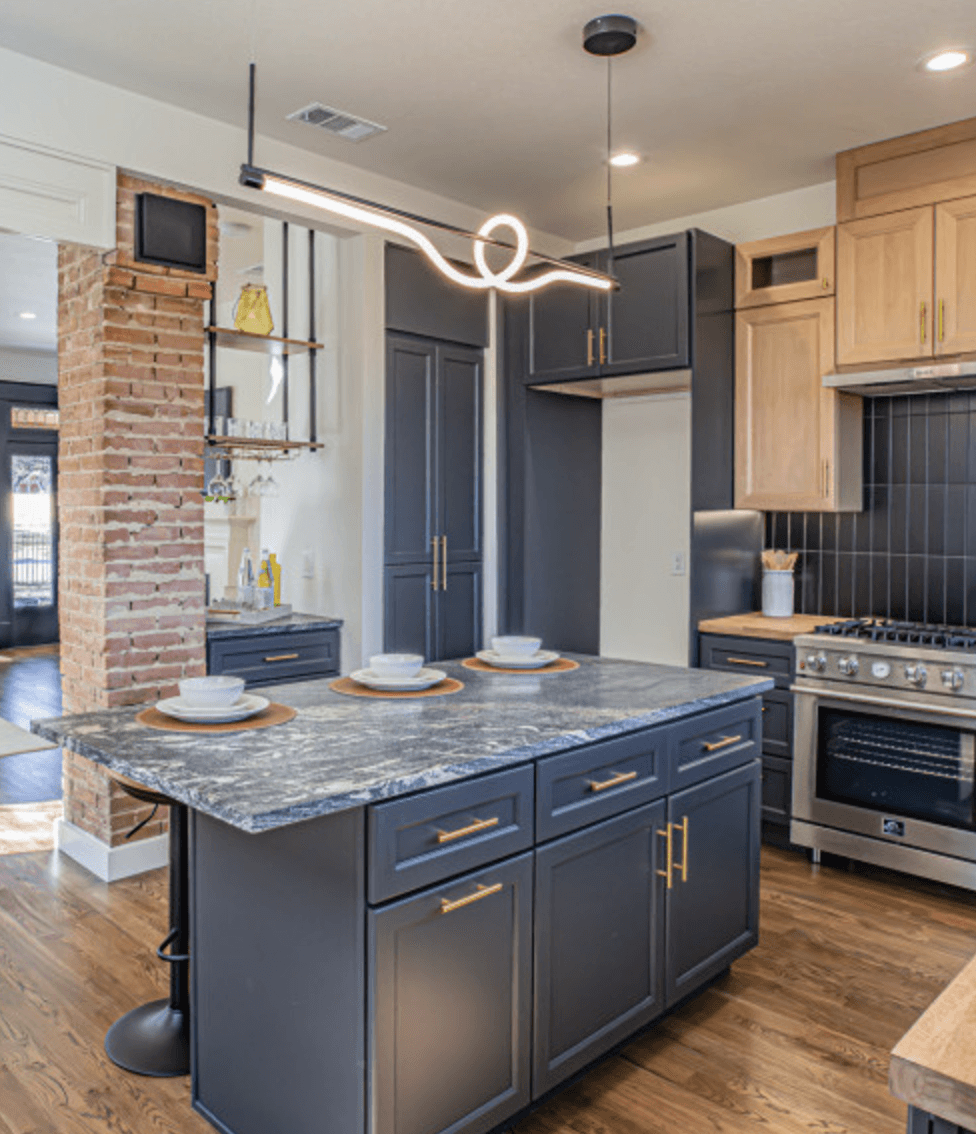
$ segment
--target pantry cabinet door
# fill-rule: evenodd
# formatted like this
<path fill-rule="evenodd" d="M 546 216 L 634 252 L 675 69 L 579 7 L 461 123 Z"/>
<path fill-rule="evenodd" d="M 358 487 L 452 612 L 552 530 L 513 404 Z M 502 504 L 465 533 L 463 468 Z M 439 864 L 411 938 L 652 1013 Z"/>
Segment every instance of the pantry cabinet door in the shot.
<path fill-rule="evenodd" d="M 935 350 L 937 355 L 952 355 L 976 351 L 976 196 L 936 205 L 936 337 Z"/>

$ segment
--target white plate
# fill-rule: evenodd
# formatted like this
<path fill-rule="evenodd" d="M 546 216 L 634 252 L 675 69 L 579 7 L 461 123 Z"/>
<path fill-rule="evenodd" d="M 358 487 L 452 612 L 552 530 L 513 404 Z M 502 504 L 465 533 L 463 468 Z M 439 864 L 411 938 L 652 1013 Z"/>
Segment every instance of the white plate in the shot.
<path fill-rule="evenodd" d="M 353 680 L 369 688 L 379 691 L 403 692 L 410 691 L 422 691 L 432 687 L 445 679 L 447 675 L 444 671 L 431 668 L 423 668 L 418 674 L 410 678 L 388 678 L 376 676 L 371 669 L 362 669 L 354 672 L 350 675 Z"/>
<path fill-rule="evenodd" d="M 204 723 L 211 724 L 236 722 L 253 716 L 267 708 L 270 702 L 266 697 L 244 693 L 233 706 L 203 708 L 186 704 L 181 697 L 168 698 L 157 702 L 154 707 L 166 715 L 188 723 Z"/>
<path fill-rule="evenodd" d="M 525 669 L 529 670 L 538 669 L 548 665 L 559 659 L 560 653 L 553 651 L 540 650 L 536 654 L 527 656 L 503 656 L 498 654 L 493 650 L 481 650 L 476 655 L 479 660 L 498 668 Z"/>

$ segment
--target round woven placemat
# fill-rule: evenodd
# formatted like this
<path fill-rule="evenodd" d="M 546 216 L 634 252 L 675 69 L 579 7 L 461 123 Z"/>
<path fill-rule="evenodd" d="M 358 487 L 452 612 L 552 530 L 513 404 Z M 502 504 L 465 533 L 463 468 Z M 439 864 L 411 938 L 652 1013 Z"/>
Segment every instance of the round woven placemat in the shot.
<path fill-rule="evenodd" d="M 373 690 L 360 684 L 349 677 L 342 677 L 331 683 L 329 688 L 338 693 L 353 696 L 399 700 L 441 696 L 456 693 L 465 688 L 462 682 L 452 678 L 446 678 L 436 685 L 428 689 L 419 691 L 385 691 Z"/>
<path fill-rule="evenodd" d="M 147 727 L 166 731 L 189 732 L 222 733 L 261 729 L 288 722 L 297 715 L 297 710 L 278 703 L 271 703 L 268 707 L 254 716 L 242 721 L 211 724 L 202 724 L 179 721 L 164 714 L 152 707 L 142 710 L 135 718 L 137 722 Z"/>
<path fill-rule="evenodd" d="M 510 674 L 522 676 L 529 676 L 567 672 L 579 668 L 580 663 L 566 658 L 560 658 L 546 666 L 533 669 L 499 667 L 488 664 L 474 657 L 462 660 L 461 665 L 468 669 L 491 674 Z"/>

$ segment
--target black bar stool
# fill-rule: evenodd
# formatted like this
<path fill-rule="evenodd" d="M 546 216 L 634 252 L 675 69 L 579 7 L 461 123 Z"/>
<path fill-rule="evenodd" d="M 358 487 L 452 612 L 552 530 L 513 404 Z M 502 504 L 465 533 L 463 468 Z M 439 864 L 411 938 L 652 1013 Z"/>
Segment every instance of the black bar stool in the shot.
<path fill-rule="evenodd" d="M 116 1021 L 105 1035 L 105 1049 L 110 1059 L 125 1070 L 147 1076 L 171 1077 L 189 1074 L 190 1068 L 189 1045 L 189 930 L 188 907 L 189 885 L 188 840 L 188 815 L 186 806 L 161 793 L 116 778 L 117 785 L 136 800 L 154 805 L 154 812 L 130 831 L 126 837 L 131 837 L 154 816 L 156 807 L 168 806 L 170 810 L 169 900 L 170 908 L 170 931 L 157 950 L 157 956 L 170 966 L 170 993 L 168 998 L 147 1003 L 130 1011 Z"/>

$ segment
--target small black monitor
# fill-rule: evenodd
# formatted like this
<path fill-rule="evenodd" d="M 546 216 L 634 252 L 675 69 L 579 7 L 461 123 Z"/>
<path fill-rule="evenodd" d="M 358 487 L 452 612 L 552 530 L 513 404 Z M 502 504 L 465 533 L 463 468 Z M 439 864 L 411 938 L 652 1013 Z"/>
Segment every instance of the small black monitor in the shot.
<path fill-rule="evenodd" d="M 201 273 L 207 271 L 207 217 L 204 205 L 148 193 L 140 193 L 136 198 L 135 260 Z"/>

